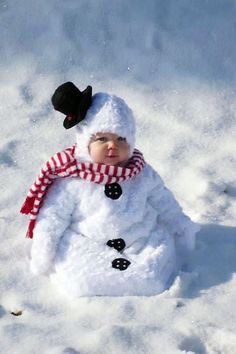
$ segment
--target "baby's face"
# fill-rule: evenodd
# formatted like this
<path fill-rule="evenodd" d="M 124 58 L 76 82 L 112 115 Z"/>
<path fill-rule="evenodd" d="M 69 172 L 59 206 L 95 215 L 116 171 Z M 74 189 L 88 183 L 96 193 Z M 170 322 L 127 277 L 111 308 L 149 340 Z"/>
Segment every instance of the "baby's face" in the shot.
<path fill-rule="evenodd" d="M 115 134 L 109 133 L 98 133 L 93 136 L 90 142 L 89 147 L 89 151 L 92 161 L 96 163 L 102 163 L 107 165 L 120 166 L 124 166 L 129 158 L 129 153 L 130 149 L 129 145 L 124 137 L 121 137 Z"/>

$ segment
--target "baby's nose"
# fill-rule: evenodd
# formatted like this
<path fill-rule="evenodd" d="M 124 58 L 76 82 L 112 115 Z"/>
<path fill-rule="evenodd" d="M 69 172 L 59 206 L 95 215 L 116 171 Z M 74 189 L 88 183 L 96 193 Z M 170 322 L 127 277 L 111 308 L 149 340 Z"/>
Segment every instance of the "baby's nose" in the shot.
<path fill-rule="evenodd" d="M 115 141 L 113 140 L 109 140 L 108 144 L 108 148 L 111 149 L 113 149 L 117 147 L 117 145 Z"/>

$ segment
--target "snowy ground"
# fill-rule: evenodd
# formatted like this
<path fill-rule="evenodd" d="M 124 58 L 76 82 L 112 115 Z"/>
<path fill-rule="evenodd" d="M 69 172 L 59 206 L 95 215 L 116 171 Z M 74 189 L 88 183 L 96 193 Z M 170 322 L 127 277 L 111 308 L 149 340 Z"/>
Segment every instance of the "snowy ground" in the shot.
<path fill-rule="evenodd" d="M 71 0 L 29 1 L 0 1 L 0 99 L 1 128 L 0 155 L 0 239 L 0 354 L 97 354 L 146 353 L 150 354 L 205 353 L 236 354 L 236 316 L 235 309 L 236 287 L 236 156 L 235 122 L 236 102 L 236 49 L 235 45 L 236 27 L 236 4 L 233 0 L 165 1 L 146 1 Z M 29 240 L 24 238 L 28 219 L 18 213 L 27 191 L 40 167 L 48 157 L 74 142 L 74 131 L 64 131 L 60 115 L 52 110 L 50 96 L 58 84 L 71 79 L 82 89 L 91 84 L 95 92 L 108 91 L 125 98 L 136 114 L 138 125 L 137 147 L 143 151 L 145 157 L 160 173 L 168 186 L 174 193 L 187 214 L 203 225 L 197 239 L 197 246 L 189 262 L 189 269 L 178 277 L 170 289 L 158 296 L 151 297 L 95 298 L 84 298 L 68 302 L 50 283 L 46 277 L 35 278 L 30 275 L 28 267 Z"/>

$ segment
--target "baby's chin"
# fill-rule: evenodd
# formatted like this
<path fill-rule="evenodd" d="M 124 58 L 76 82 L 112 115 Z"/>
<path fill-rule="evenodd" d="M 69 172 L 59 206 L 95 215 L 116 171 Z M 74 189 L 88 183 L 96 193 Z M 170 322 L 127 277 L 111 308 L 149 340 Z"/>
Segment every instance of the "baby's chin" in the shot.
<path fill-rule="evenodd" d="M 120 162 L 114 161 L 105 160 L 97 162 L 103 164 L 110 166 L 123 167 L 125 167 L 127 165 L 128 161 L 129 160 L 119 161 Z"/>
<path fill-rule="evenodd" d="M 127 163 L 127 161 L 124 161 L 115 163 L 111 162 L 104 162 L 105 165 L 113 166 L 120 167 L 125 167 Z"/>

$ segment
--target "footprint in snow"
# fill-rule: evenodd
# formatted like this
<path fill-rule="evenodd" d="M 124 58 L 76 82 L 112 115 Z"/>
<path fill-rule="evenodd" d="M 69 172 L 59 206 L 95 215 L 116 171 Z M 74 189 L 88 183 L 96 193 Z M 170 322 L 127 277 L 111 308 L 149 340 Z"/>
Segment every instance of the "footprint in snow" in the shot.
<path fill-rule="evenodd" d="M 23 99 L 26 103 L 31 104 L 33 100 L 33 94 L 32 94 L 30 86 L 27 84 L 25 84 L 20 87 L 20 94 Z"/>
<path fill-rule="evenodd" d="M 81 352 L 77 351 L 72 348 L 68 348 L 70 347 L 66 348 L 65 348 L 62 353 L 63 354 L 83 354 Z"/>
<path fill-rule="evenodd" d="M 236 187 L 227 186 L 224 190 L 224 193 L 229 196 L 235 198 L 236 198 Z"/>
<path fill-rule="evenodd" d="M 4 316 L 6 313 L 5 309 L 0 305 L 0 318 Z"/>
<path fill-rule="evenodd" d="M 5 166 L 10 167 L 16 166 L 16 162 L 13 157 L 15 154 L 16 149 L 18 144 L 18 141 L 11 141 L 6 144 L 0 149 L 0 163 Z"/>
<path fill-rule="evenodd" d="M 186 337 L 183 339 L 182 340 L 179 346 L 179 349 L 186 352 L 189 352 L 197 354 L 207 354 L 204 344 L 202 342 L 199 337 L 193 335 L 193 336 Z"/>

